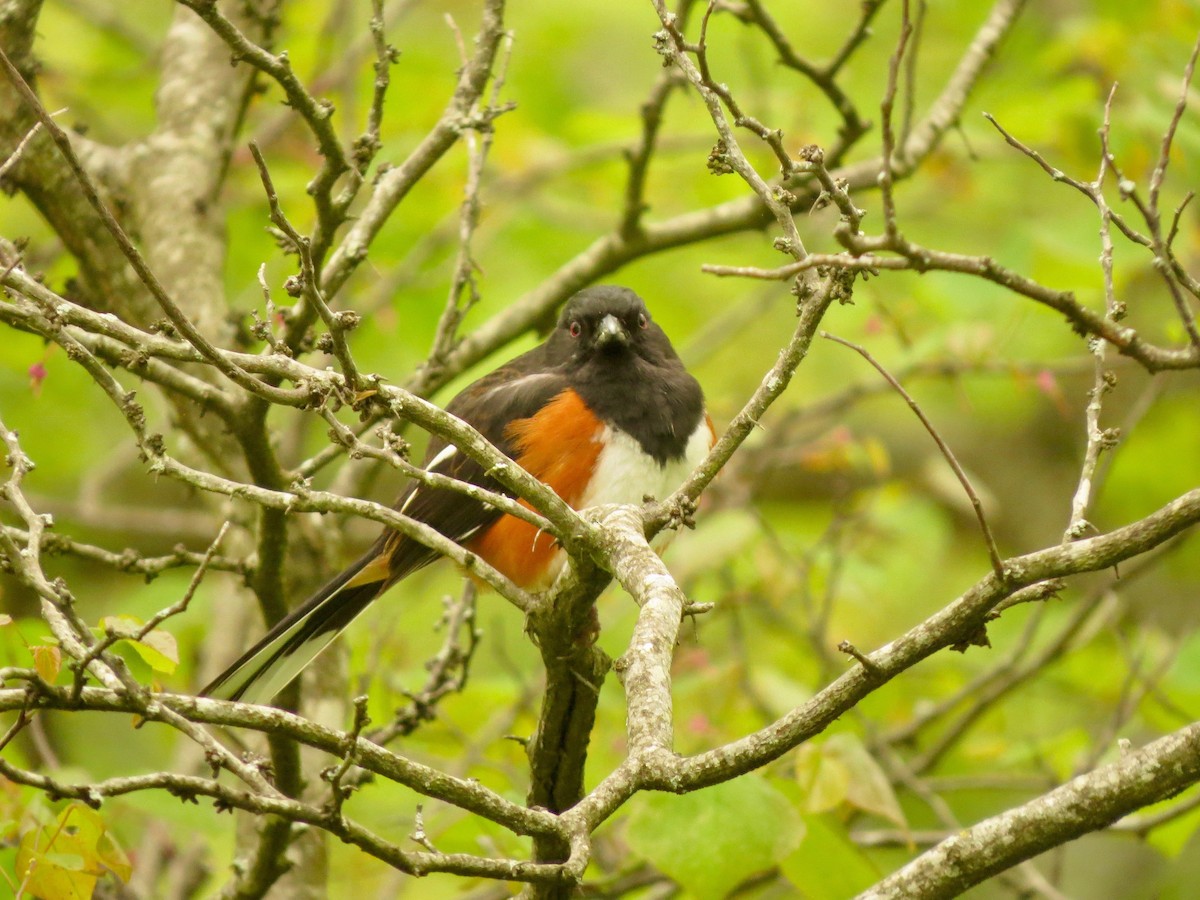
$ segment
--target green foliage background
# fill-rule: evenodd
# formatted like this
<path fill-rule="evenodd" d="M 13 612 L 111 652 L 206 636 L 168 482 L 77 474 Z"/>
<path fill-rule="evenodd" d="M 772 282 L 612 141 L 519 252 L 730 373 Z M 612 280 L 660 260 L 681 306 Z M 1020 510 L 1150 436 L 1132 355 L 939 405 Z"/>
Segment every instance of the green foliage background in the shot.
<path fill-rule="evenodd" d="M 909 846 L 856 847 L 851 831 L 940 827 L 925 804 L 904 788 L 855 797 L 864 746 L 963 688 L 1021 647 L 1043 648 L 1091 592 L 1116 589 L 1057 661 L 981 716 L 930 773 L 976 787 L 944 791 L 962 823 L 984 818 L 1116 751 L 1118 737 L 1140 743 L 1200 713 L 1200 565 L 1193 540 L 1149 574 L 1114 584 L 1111 572 L 1078 580 L 1043 609 L 1015 608 L 989 627 L 992 648 L 940 654 L 875 695 L 823 737 L 764 772 L 694 797 L 639 797 L 606 830 L 602 860 L 650 861 L 698 897 L 714 897 L 775 864 L 783 876 L 751 887 L 749 896 L 845 897 L 913 855 Z M 825 413 L 820 400 L 879 379 L 855 354 L 821 341 L 747 450 L 666 558 L 694 600 L 717 605 L 688 629 L 676 661 L 677 750 L 693 753 L 754 729 L 813 693 L 845 665 L 830 649 L 844 638 L 869 651 L 943 606 L 988 570 L 987 555 L 964 497 L 918 422 L 894 393 L 879 391 Z M 1169 0 L 1138 4 L 1058 0 L 1029 8 L 951 136 L 897 197 L 904 232 L 930 247 L 988 256 L 1099 308 L 1103 301 L 1095 209 L 1003 143 L 982 110 L 1070 174 L 1091 179 L 1099 163 L 1097 131 L 1113 83 L 1112 142 L 1128 176 L 1144 180 L 1154 160 L 1200 20 L 1196 4 Z M 1066 524 L 1084 442 L 1082 409 L 1092 377 L 1086 345 L 1058 316 L 987 283 L 959 276 L 886 273 L 857 287 L 854 305 L 834 309 L 825 327 L 868 348 L 894 372 L 934 363 L 956 371 L 907 380 L 986 498 L 990 521 L 1007 556 L 1057 542 Z M 475 249 L 483 298 L 464 327 L 484 321 L 611 227 L 621 208 L 625 148 L 641 130 L 637 110 L 661 63 L 650 44 L 657 24 L 650 4 L 523 4 L 509 10 L 513 47 L 503 96 L 518 104 L 498 121 Z M 66 357 L 26 334 L 0 334 L 0 411 L 38 467 L 27 486 L 65 533 L 115 549 L 203 548 L 212 532 L 126 533 L 78 511 L 83 497 L 117 509 L 179 508 L 182 522 L 214 520 L 206 504 L 140 472 L 123 425 Z M 639 260 L 614 277 L 642 294 L 704 386 L 718 427 L 736 413 L 791 331 L 794 308 L 785 286 L 701 274 L 700 264 L 778 265 L 769 230 L 717 240 Z M 401 382 L 425 356 L 448 288 L 465 167 L 461 146 L 433 170 L 392 219 L 342 298 L 367 318 L 352 344 L 360 366 Z M 128 142 L 152 128 L 157 46 L 173 8 L 159 1 L 114 9 L 123 33 L 94 28 L 74 5 L 48 4 L 39 27 L 45 104 L 102 141 Z M 439 717 L 398 749 L 523 799 L 523 749 L 505 736 L 529 734 L 536 713 L 538 664 L 515 610 L 486 596 L 479 617 L 485 635 L 466 692 L 443 703 Z M 1104 424 L 1126 427 L 1127 438 L 1110 458 L 1092 522 L 1103 531 L 1139 517 L 1195 484 L 1200 442 L 1195 373 L 1154 376 L 1118 361 L 1119 386 L 1105 401 Z M 443 594 L 457 590 L 458 574 L 442 565 L 412 578 L 350 632 L 351 671 L 371 685 L 372 715 L 382 721 L 422 679 Z M 468 36 L 479 13 L 473 3 L 410 4 L 387 32 L 401 52 L 389 96 L 381 160 L 398 161 L 433 123 L 452 89 L 458 54 L 447 11 Z M 1082 840 L 1059 855 L 1067 896 L 1184 897 L 1200 864 L 1199 813 L 1154 831 L 1147 842 L 1110 834 Z M 709 32 L 717 72 L 759 119 L 783 130 L 788 148 L 832 142 L 834 119 L 820 99 L 777 66 L 770 48 L 726 15 Z M 689 94 L 672 101 L 649 191 L 651 221 L 746 194 L 740 180 L 709 175 L 703 163 L 714 139 L 701 103 Z M 63 777 L 87 779 L 172 767 L 174 739 L 114 718 L 43 716 Z M 277 285 L 290 271 L 265 232 L 266 203 L 246 150 L 238 151 L 224 197 L 229 248 L 225 280 L 231 307 L 242 314 L 261 305 L 257 266 Z M 231 818 L 146 793 L 106 803 L 103 819 L 128 851 L 154 822 L 209 844 L 216 885 L 232 848 Z M 310 142 L 270 89 L 252 108 L 247 134 L 260 136 L 286 211 L 303 230 L 311 211 L 303 187 L 316 166 Z M 366 11 L 358 4 L 287 3 L 279 43 L 305 77 L 339 62 L 336 48 L 365 36 Z M 191 573 L 177 570 L 148 584 L 64 558 L 54 571 L 71 581 L 88 621 L 120 613 L 147 617 L 182 594 Z M 981 2 L 930 2 L 919 59 L 916 110 L 931 102 L 989 7 Z M 1117 243 L 1117 290 L 1135 327 L 1154 340 L 1179 341 L 1183 335 L 1144 253 Z M 331 896 L 451 896 L 463 887 L 447 877 L 408 882 L 351 848 L 331 847 Z M 851 3 L 771 4 L 803 54 L 824 59 L 845 37 Z M 232 589 L 232 577 L 210 573 L 186 617 L 170 621 L 183 661 L 160 681 L 167 690 L 195 690 L 193 661 L 215 594 Z M 897 28 L 897 9 L 886 8 L 844 83 L 867 112 L 879 101 Z M 58 288 L 71 267 L 29 205 L 18 197 L 0 205 L 0 231 L 30 237 L 26 259 Z M 425 809 L 425 827 L 439 850 L 522 852 L 510 835 L 440 808 Z M 0 664 L 29 665 L 29 648 L 46 637 L 33 601 L 11 580 L 0 584 L 13 624 L 0 628 Z M 397 839 L 412 830 L 416 796 L 378 783 L 349 801 L 365 824 Z M 618 683 L 606 682 L 589 768 L 598 779 L 622 752 L 624 706 Z M 1200 122 L 1191 115 L 1181 123 L 1163 207 L 1173 208 L 1200 176 Z M 330 93 L 346 135 L 358 133 L 369 97 L 369 58 L 349 89 Z M 622 653 L 636 612 L 626 598 L 601 600 L 602 646 Z M 817 211 L 800 220 L 809 251 L 834 251 L 832 211 Z M 0 808 L 26 816 L 46 802 L 7 787 Z M 1190 208 L 1180 238 L 1184 260 L 1200 255 L 1200 229 Z M 370 537 L 371 527 L 347 523 L 346 558 Z M 694 854 L 732 832 L 738 851 Z M 4 751 L 31 765 L 37 750 L 20 741 Z M 1152 688 L 1128 718 L 1115 716 L 1150 680 Z M 878 228 L 878 195 L 855 197 Z M 12 873 L 17 848 L 5 845 L 0 865 Z M 380 499 L 399 489 L 387 476 L 374 487 Z M 320 446 L 325 427 L 311 420 L 310 447 Z M 828 623 L 820 629 L 811 613 L 828 603 Z M 879 152 L 870 136 L 856 157 Z"/>

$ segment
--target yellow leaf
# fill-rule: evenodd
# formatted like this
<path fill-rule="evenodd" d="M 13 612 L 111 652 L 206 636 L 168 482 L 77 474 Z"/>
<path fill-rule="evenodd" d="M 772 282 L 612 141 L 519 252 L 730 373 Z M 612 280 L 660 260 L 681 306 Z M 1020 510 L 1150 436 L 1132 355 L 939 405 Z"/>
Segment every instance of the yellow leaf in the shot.
<path fill-rule="evenodd" d="M 61 652 L 59 647 L 46 645 L 35 645 L 30 648 L 33 655 L 35 669 L 42 680 L 49 684 L 55 681 L 61 669 Z"/>
<path fill-rule="evenodd" d="M 23 835 L 17 852 L 16 871 L 26 890 L 32 896 L 57 900 L 90 900 L 99 877 L 107 868 L 97 853 L 97 847 L 105 832 L 104 822 L 95 811 L 80 802 L 67 804 L 54 821 L 32 829 Z"/>

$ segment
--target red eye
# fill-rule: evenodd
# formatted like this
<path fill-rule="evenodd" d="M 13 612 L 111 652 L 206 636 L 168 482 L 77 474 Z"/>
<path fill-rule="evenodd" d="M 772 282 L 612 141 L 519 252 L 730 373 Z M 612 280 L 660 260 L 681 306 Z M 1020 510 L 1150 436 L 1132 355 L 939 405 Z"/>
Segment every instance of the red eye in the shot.
<path fill-rule="evenodd" d="M 569 333 L 572 338 L 578 338 L 582 331 L 581 324 L 577 321 L 572 321 L 569 326 Z"/>
<path fill-rule="evenodd" d="M 649 319 L 645 313 L 640 313 L 638 320 L 638 324 L 641 329 L 646 329 L 649 323 Z"/>

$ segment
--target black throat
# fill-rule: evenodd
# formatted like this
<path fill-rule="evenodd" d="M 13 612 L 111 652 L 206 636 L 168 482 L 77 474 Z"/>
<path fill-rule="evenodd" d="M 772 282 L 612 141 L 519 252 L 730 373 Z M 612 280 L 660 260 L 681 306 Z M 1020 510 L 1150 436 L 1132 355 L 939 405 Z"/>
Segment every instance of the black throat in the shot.
<path fill-rule="evenodd" d="M 572 386 L 596 415 L 607 424 L 633 437 L 645 452 L 661 465 L 684 457 L 688 442 L 700 425 L 703 414 L 703 396 L 700 386 L 668 347 L 669 355 L 659 352 L 639 352 L 624 348 L 599 353 L 571 368 L 568 376 Z"/>

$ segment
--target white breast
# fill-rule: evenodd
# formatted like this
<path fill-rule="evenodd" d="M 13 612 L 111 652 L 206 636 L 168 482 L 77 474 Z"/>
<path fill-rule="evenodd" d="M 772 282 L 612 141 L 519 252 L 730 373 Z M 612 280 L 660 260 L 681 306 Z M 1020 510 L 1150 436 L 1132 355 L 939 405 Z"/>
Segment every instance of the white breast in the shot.
<path fill-rule="evenodd" d="M 662 500 L 672 493 L 707 455 L 711 442 L 711 435 L 706 421 L 702 421 L 689 440 L 682 458 L 661 464 L 648 455 L 634 438 L 607 426 L 598 439 L 605 445 L 598 457 L 595 469 L 587 490 L 579 504 L 580 508 L 608 504 L 628 504 L 641 505 L 647 496 Z"/>

